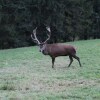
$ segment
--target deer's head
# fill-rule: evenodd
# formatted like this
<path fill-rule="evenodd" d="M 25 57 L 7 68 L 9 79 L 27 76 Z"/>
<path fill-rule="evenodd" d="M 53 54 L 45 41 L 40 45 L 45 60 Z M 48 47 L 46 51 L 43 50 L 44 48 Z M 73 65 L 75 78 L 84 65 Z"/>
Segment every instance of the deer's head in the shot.
<path fill-rule="evenodd" d="M 33 30 L 33 34 L 31 34 L 31 37 L 34 42 L 39 46 L 40 50 L 38 50 L 44 54 L 48 54 L 46 49 L 47 41 L 50 39 L 51 33 L 50 27 L 46 27 L 47 31 L 48 29 L 49 34 L 47 34 L 48 38 L 43 42 L 40 42 L 37 37 L 36 34 L 37 27 Z M 33 38 L 33 36 L 34 36 L 34 37 Z"/>

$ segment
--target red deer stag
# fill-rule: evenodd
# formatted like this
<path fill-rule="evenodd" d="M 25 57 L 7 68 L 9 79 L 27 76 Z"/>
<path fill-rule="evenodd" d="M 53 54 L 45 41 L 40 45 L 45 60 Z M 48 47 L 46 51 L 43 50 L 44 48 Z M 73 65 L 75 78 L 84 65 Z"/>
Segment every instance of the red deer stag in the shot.
<path fill-rule="evenodd" d="M 37 43 L 40 48 L 40 52 L 41 52 L 45 55 L 49 55 L 52 59 L 52 68 L 54 68 L 54 66 L 55 58 L 59 56 L 69 56 L 70 62 L 68 66 L 69 68 L 73 61 L 73 58 L 77 59 L 79 63 L 79 64 L 81 68 L 80 58 L 76 56 L 76 51 L 74 47 L 70 45 L 61 44 L 61 43 L 48 44 L 47 41 L 50 39 L 51 33 L 50 27 L 46 27 L 47 31 L 48 29 L 49 34 L 48 35 L 47 33 L 48 37 L 45 42 L 39 43 L 41 42 L 37 39 L 36 32 L 37 28 L 33 30 L 34 39 L 31 33 L 31 36 L 32 40 L 36 43 Z"/>

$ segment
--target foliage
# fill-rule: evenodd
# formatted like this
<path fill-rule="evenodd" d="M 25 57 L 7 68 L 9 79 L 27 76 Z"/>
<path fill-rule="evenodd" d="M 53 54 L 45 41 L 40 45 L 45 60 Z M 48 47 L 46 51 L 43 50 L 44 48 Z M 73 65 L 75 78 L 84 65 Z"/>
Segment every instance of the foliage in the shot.
<path fill-rule="evenodd" d="M 6 48 L 11 48 L 24 46 L 28 46 L 33 44 L 31 40 L 30 35 L 31 34 L 33 29 L 37 26 L 39 27 L 40 33 L 43 33 L 43 28 L 42 30 L 40 29 L 44 27 L 43 25 L 50 25 L 52 31 L 52 35 L 51 42 L 64 42 L 73 40 L 73 42 L 76 38 L 80 39 L 99 38 L 100 38 L 100 30 L 99 26 L 100 20 L 100 1 L 98 0 L 27 0 L 0 0 L 0 47 L 1 49 Z M 44 36 L 41 37 L 44 38 Z"/>

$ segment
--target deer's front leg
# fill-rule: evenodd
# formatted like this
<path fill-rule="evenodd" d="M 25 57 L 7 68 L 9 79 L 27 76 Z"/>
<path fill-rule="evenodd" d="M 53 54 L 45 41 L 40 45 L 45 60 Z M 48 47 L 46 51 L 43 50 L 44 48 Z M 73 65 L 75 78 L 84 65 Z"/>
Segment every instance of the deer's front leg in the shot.
<path fill-rule="evenodd" d="M 52 68 L 54 68 L 55 57 L 54 59 L 54 57 L 50 57 L 52 58 Z"/>

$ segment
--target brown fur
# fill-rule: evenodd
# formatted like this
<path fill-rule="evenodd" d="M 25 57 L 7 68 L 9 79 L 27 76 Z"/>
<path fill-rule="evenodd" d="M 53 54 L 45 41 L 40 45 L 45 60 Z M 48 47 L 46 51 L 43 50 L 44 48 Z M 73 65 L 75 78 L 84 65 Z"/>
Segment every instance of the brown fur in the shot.
<path fill-rule="evenodd" d="M 46 50 L 47 50 L 49 55 L 53 57 L 61 56 L 74 55 L 76 54 L 76 51 L 74 47 L 70 45 L 58 44 L 46 44 Z"/>
<path fill-rule="evenodd" d="M 49 55 L 52 59 L 52 68 L 54 68 L 54 66 L 55 58 L 59 56 L 69 56 L 70 60 L 70 64 L 67 66 L 69 67 L 73 61 L 73 58 L 77 59 L 81 67 L 81 65 L 79 57 L 76 56 L 76 51 L 75 47 L 71 45 L 67 45 L 59 43 L 55 44 L 57 43 L 54 44 L 42 44 L 42 48 L 43 48 L 41 52 L 45 55 Z M 40 49 L 41 49 L 41 48 L 40 47 Z"/>

